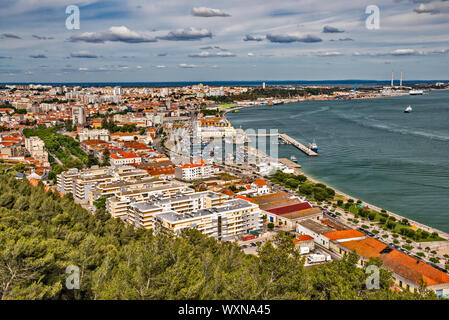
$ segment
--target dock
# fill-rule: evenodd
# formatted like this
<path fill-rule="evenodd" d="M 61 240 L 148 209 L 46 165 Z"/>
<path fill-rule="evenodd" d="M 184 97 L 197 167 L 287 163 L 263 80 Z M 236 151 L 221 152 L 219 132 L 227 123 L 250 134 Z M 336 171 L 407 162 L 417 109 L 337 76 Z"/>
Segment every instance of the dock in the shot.
<path fill-rule="evenodd" d="M 318 154 L 299 142 L 292 138 L 286 134 L 279 134 L 279 138 L 286 142 L 286 143 L 291 144 L 297 148 L 302 151 L 309 156 L 318 156 Z"/>
<path fill-rule="evenodd" d="M 318 153 L 315 152 L 311 150 L 307 147 L 291 137 L 286 134 L 270 133 L 260 133 L 256 134 L 247 134 L 248 137 L 252 136 L 259 137 L 264 137 L 279 136 L 277 137 L 285 142 L 285 143 L 290 144 L 294 146 L 298 149 L 304 152 L 306 155 L 311 156 L 318 156 Z"/>

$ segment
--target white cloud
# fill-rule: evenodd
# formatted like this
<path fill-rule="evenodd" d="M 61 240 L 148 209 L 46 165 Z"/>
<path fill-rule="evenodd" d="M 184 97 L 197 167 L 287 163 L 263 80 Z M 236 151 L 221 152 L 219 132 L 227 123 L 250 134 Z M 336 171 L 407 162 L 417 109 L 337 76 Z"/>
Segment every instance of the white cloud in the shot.
<path fill-rule="evenodd" d="M 187 64 L 183 63 L 178 65 L 180 66 L 178 67 L 183 68 L 196 68 L 199 66 L 192 64 Z"/>
<path fill-rule="evenodd" d="M 170 31 L 166 36 L 162 36 L 158 38 L 160 39 L 174 41 L 185 41 L 200 40 L 204 38 L 212 38 L 212 34 L 209 30 L 205 29 L 197 29 L 193 27 L 191 27 L 187 29 L 179 29 L 172 31 Z"/>
<path fill-rule="evenodd" d="M 192 13 L 193 16 L 202 17 L 228 17 L 231 15 L 221 11 L 223 10 L 209 8 L 205 7 L 200 7 L 196 8 L 193 8 L 191 13 Z"/>
<path fill-rule="evenodd" d="M 211 52 L 207 51 L 203 51 L 199 53 L 189 54 L 189 57 L 201 58 L 216 57 L 233 57 L 237 56 L 233 53 L 228 51 Z"/>
<path fill-rule="evenodd" d="M 75 42 L 82 41 L 80 42 L 99 43 L 103 43 L 107 41 L 117 42 L 134 43 L 155 42 L 158 40 L 153 37 L 148 36 L 129 29 L 125 26 L 111 26 L 107 32 L 102 33 L 90 32 L 86 32 L 79 35 L 70 37 L 69 41 Z"/>

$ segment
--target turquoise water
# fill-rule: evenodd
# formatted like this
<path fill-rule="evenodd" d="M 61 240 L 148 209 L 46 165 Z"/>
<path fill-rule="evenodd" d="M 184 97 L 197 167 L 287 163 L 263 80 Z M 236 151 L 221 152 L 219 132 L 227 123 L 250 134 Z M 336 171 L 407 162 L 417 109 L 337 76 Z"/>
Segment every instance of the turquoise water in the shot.
<path fill-rule="evenodd" d="M 280 133 L 285 133 L 306 145 L 315 139 L 319 147 L 319 157 L 309 157 L 290 145 L 279 145 L 279 156 L 288 158 L 292 155 L 296 156 L 305 173 L 337 189 L 354 197 L 444 231 L 449 232 L 449 91 L 437 91 L 421 96 L 409 96 L 363 100 L 341 101 L 312 101 L 288 104 L 279 106 L 271 106 L 243 109 L 236 113 L 230 113 L 226 116 L 236 128 L 268 129 L 277 128 Z M 407 114 L 402 111 L 410 104 L 413 108 L 413 112 Z"/>

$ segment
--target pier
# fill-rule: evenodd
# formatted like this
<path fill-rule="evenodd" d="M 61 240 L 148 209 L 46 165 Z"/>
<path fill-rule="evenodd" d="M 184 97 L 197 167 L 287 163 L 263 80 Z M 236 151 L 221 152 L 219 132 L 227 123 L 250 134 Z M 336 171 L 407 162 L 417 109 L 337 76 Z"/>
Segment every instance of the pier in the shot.
<path fill-rule="evenodd" d="M 277 137 L 285 142 L 285 143 L 290 144 L 294 146 L 298 149 L 302 151 L 309 156 L 318 156 L 318 153 L 315 152 L 311 150 L 307 147 L 291 137 L 286 134 L 280 134 L 266 133 L 264 134 L 247 134 L 247 136 L 261 136 L 265 137 L 274 136 L 279 136 Z"/>
<path fill-rule="evenodd" d="M 289 136 L 285 134 L 279 134 L 279 138 L 286 142 L 286 143 L 291 144 L 297 148 L 302 151 L 309 156 L 318 156 L 318 154 L 299 142 Z"/>

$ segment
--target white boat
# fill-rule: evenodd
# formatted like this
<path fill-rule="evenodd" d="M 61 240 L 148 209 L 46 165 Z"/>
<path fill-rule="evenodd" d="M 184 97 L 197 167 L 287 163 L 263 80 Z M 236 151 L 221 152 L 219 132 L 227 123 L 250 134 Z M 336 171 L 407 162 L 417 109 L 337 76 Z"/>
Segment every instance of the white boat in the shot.
<path fill-rule="evenodd" d="M 411 106 L 409 105 L 404 111 L 404 113 L 409 113 L 413 111 L 411 110 L 413 110 Z"/>
<path fill-rule="evenodd" d="M 318 147 L 316 143 L 315 144 L 315 140 L 313 143 L 309 144 L 308 148 L 312 151 L 317 152 L 318 152 Z"/>
<path fill-rule="evenodd" d="M 290 158 L 292 160 L 290 161 L 297 162 L 297 158 L 296 157 L 292 155 Z"/>
<path fill-rule="evenodd" d="M 423 90 L 413 89 L 409 91 L 409 95 L 423 95 Z"/>

